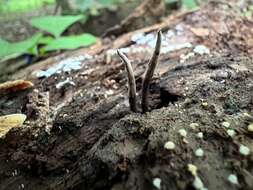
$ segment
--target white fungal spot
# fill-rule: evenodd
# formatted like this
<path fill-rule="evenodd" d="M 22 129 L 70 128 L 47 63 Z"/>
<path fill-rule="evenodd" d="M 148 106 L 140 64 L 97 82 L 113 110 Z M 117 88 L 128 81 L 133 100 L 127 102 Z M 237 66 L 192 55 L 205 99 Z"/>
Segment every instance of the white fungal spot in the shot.
<path fill-rule="evenodd" d="M 192 46 L 192 44 L 188 42 L 180 44 L 175 44 L 164 46 L 161 48 L 161 54 L 164 54 L 172 51 L 179 50 L 185 48 L 191 48 Z M 153 46 L 152 48 L 154 48 Z"/>
<path fill-rule="evenodd" d="M 188 164 L 187 167 L 188 167 L 188 171 L 194 176 L 197 176 L 197 166 L 196 166 L 192 164 Z"/>
<path fill-rule="evenodd" d="M 161 179 L 159 178 L 154 178 L 153 183 L 153 184 L 157 189 L 161 189 Z"/>
<path fill-rule="evenodd" d="M 245 112 L 244 111 L 243 116 L 248 118 L 252 118 L 252 117 L 249 113 Z"/>
<path fill-rule="evenodd" d="M 175 26 L 175 30 L 178 32 L 183 32 L 184 30 L 184 28 L 182 24 L 178 24 Z"/>
<path fill-rule="evenodd" d="M 174 142 L 170 141 L 168 141 L 164 144 L 164 148 L 168 150 L 171 150 L 175 149 L 175 145 Z"/>
<path fill-rule="evenodd" d="M 234 137 L 236 134 L 236 133 L 233 129 L 229 129 L 228 128 L 227 133 L 230 137 Z"/>
<path fill-rule="evenodd" d="M 44 71 L 41 70 L 36 73 L 36 75 L 38 78 L 45 77 L 49 77 L 57 73 L 65 72 L 69 72 L 73 70 L 78 70 L 82 68 L 82 63 L 83 61 L 92 59 L 93 57 L 87 54 L 81 56 L 69 58 L 61 61 L 57 64 Z"/>
<path fill-rule="evenodd" d="M 21 187 L 23 190 L 25 186 L 23 185 L 25 184 L 21 184 Z"/>
<path fill-rule="evenodd" d="M 232 174 L 230 174 L 227 179 L 230 183 L 234 184 L 238 184 L 238 179 L 236 175 Z"/>
<path fill-rule="evenodd" d="M 189 53 L 185 55 L 186 54 L 181 54 L 180 57 L 180 63 L 183 63 L 190 58 L 195 56 L 196 55 L 192 52 Z"/>
<path fill-rule="evenodd" d="M 110 89 L 106 91 L 105 94 L 108 95 L 113 95 L 114 93 L 114 91 Z"/>
<path fill-rule="evenodd" d="M 131 38 L 131 41 L 136 42 L 137 42 L 144 37 L 144 33 L 136 33 L 138 34 L 134 34 Z"/>
<path fill-rule="evenodd" d="M 248 125 L 248 130 L 249 132 L 253 132 L 253 123 L 252 123 Z"/>
<path fill-rule="evenodd" d="M 181 129 L 178 131 L 179 133 L 182 137 L 186 137 L 187 135 L 187 131 L 185 129 Z"/>
<path fill-rule="evenodd" d="M 206 102 L 202 102 L 202 104 L 200 104 L 204 107 L 207 107 L 208 105 L 208 103 Z"/>
<path fill-rule="evenodd" d="M 244 155 L 245 156 L 249 155 L 250 154 L 250 150 L 247 146 L 241 145 L 240 144 L 239 150 L 240 154 Z"/>
<path fill-rule="evenodd" d="M 168 30 L 166 36 L 168 38 L 173 38 L 171 37 L 175 36 L 175 34 L 173 30 Z"/>
<path fill-rule="evenodd" d="M 203 132 L 198 132 L 197 135 L 198 138 L 202 139 L 203 137 Z"/>
<path fill-rule="evenodd" d="M 190 128 L 194 130 L 198 127 L 199 127 L 199 124 L 197 123 L 191 123 L 190 126 Z"/>
<path fill-rule="evenodd" d="M 146 34 L 142 33 L 140 33 L 133 35 L 131 38 L 132 41 L 134 42 L 138 45 L 145 45 L 149 47 L 150 48 L 155 48 L 156 42 L 156 35 L 153 33 Z M 192 44 L 188 42 L 183 43 L 179 44 L 180 43 L 169 44 L 166 40 L 162 40 L 161 49 L 161 54 L 167 53 L 173 51 L 185 48 L 191 48 L 192 46 Z M 167 38 L 169 38 L 174 35 L 174 33 L 173 31 L 168 33 L 164 36 Z M 123 53 L 125 53 L 124 51 Z"/>
<path fill-rule="evenodd" d="M 222 126 L 223 126 L 227 128 L 231 127 L 230 126 L 230 123 L 226 121 L 224 121 L 223 123 L 222 121 Z"/>
<path fill-rule="evenodd" d="M 203 149 L 199 148 L 195 151 L 195 155 L 198 157 L 202 157 L 204 154 L 204 153 Z"/>
<path fill-rule="evenodd" d="M 59 89 L 60 89 L 65 86 L 68 85 L 76 86 L 75 85 L 75 83 L 68 78 L 64 81 L 62 81 L 57 84 L 56 83 L 56 88 Z"/>
<path fill-rule="evenodd" d="M 206 46 L 202 45 L 199 45 L 195 46 L 195 47 L 193 51 L 194 52 L 201 55 L 208 54 L 210 54 L 210 51 Z"/>

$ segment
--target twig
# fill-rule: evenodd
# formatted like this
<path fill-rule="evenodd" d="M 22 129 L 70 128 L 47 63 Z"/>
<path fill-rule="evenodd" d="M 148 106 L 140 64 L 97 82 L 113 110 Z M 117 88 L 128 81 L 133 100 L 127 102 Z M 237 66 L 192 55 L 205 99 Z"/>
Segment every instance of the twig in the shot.
<path fill-rule="evenodd" d="M 162 39 L 162 33 L 160 29 L 157 34 L 157 39 L 155 49 L 151 58 L 148 64 L 148 66 L 146 70 L 142 86 L 142 99 L 141 103 L 142 107 L 142 111 L 144 114 L 147 110 L 148 112 L 148 97 L 149 85 L 154 73 L 155 68 L 156 68 L 160 52 L 161 43 Z"/>
<path fill-rule="evenodd" d="M 129 91 L 128 89 L 129 96 L 129 100 L 130 108 L 133 112 L 137 112 L 136 95 L 136 86 L 135 79 L 133 71 L 131 64 L 129 60 L 123 53 L 118 50 L 117 51 L 117 52 L 120 57 L 125 64 L 127 72 L 128 78 L 128 85 Z"/>

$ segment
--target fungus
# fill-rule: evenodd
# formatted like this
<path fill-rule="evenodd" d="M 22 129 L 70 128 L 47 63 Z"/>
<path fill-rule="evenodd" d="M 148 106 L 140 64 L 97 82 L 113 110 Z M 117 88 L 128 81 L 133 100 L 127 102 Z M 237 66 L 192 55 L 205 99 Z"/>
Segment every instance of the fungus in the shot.
<path fill-rule="evenodd" d="M 232 174 L 230 174 L 227 179 L 230 183 L 234 184 L 238 184 L 238 179 L 236 175 Z"/>
<path fill-rule="evenodd" d="M 187 131 L 185 129 L 181 129 L 177 132 L 179 132 L 180 136 L 185 137 L 187 136 Z"/>
<path fill-rule="evenodd" d="M 168 150 L 171 150 L 175 149 L 175 145 L 174 142 L 170 141 L 168 141 L 164 144 L 164 148 Z"/>
<path fill-rule="evenodd" d="M 198 138 L 202 139 L 203 137 L 203 132 L 198 132 L 197 135 Z"/>
<path fill-rule="evenodd" d="M 197 175 L 197 170 L 198 170 L 197 166 L 196 166 L 192 164 L 188 164 L 187 167 L 188 167 L 188 171 L 194 176 L 196 177 Z"/>
<path fill-rule="evenodd" d="M 161 179 L 159 178 L 155 178 L 153 181 L 153 185 L 158 189 L 161 189 Z"/>
<path fill-rule="evenodd" d="M 204 154 L 204 153 L 203 149 L 199 148 L 195 151 L 195 155 L 198 157 L 202 157 Z"/>
<path fill-rule="evenodd" d="M 146 69 L 143 81 L 142 88 L 142 98 L 141 102 L 142 108 L 142 112 L 144 113 L 149 110 L 148 109 L 148 97 L 149 85 L 154 73 L 155 68 L 156 68 L 160 52 L 162 37 L 162 33 L 159 29 L 157 36 L 157 39 L 154 51 Z M 136 93 L 136 86 L 135 79 L 132 67 L 130 62 L 128 58 L 119 50 L 117 50 L 117 52 L 120 57 L 125 64 L 127 72 L 128 77 L 129 95 L 129 99 L 130 109 L 135 112 L 137 112 Z"/>
<path fill-rule="evenodd" d="M 235 130 L 231 129 L 229 129 L 228 128 L 227 133 L 230 137 L 234 137 L 236 134 Z"/>
<path fill-rule="evenodd" d="M 194 130 L 198 127 L 199 127 L 199 124 L 197 123 L 191 123 L 190 126 L 191 129 Z"/>
<path fill-rule="evenodd" d="M 243 145 L 240 145 L 239 150 L 240 154 L 244 155 L 245 156 L 249 155 L 250 154 L 250 150 L 247 146 Z"/>
<path fill-rule="evenodd" d="M 129 99 L 130 108 L 133 112 L 137 112 L 136 95 L 136 86 L 135 79 L 132 67 L 130 62 L 128 58 L 119 50 L 117 50 L 117 52 L 120 57 L 125 64 L 127 72 L 128 77 Z"/>
<path fill-rule="evenodd" d="M 160 52 L 162 38 L 162 34 L 161 30 L 159 30 L 157 35 L 157 39 L 155 49 L 151 58 L 148 64 L 148 66 L 145 73 L 142 85 L 142 98 L 141 102 L 142 108 L 142 112 L 144 113 L 148 111 L 148 94 L 150 82 L 153 76 L 155 69 L 157 65 Z"/>
<path fill-rule="evenodd" d="M 252 123 L 248 125 L 248 130 L 249 132 L 253 132 L 253 123 Z"/>
<path fill-rule="evenodd" d="M 222 121 L 222 126 L 223 126 L 227 128 L 231 127 L 230 126 L 230 123 L 226 121 L 224 121 L 223 123 Z"/>

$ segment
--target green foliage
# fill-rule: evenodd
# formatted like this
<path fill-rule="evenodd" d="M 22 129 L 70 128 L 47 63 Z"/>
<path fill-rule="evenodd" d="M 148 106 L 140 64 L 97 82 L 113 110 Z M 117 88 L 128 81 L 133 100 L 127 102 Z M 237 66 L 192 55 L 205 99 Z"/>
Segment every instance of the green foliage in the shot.
<path fill-rule="evenodd" d="M 43 36 L 39 39 L 38 43 L 40 44 L 44 44 L 42 45 L 49 44 L 52 40 L 53 42 L 54 38 L 50 36 Z"/>
<path fill-rule="evenodd" d="M 196 0 L 181 0 L 182 2 L 183 7 L 184 7 L 189 10 L 196 9 L 198 6 Z"/>
<path fill-rule="evenodd" d="M 252 18 L 253 12 L 253 4 L 250 5 L 243 10 L 241 14 L 242 16 L 247 18 L 250 19 Z"/>
<path fill-rule="evenodd" d="M 78 15 L 76 16 L 49 16 L 33 18 L 30 22 L 31 25 L 37 28 L 45 31 L 55 36 L 56 38 L 60 36 L 69 26 L 78 21 L 84 18 L 84 16 L 82 15 Z"/>
<path fill-rule="evenodd" d="M 75 0 L 75 4 L 76 3 L 79 10 L 83 12 L 86 12 L 86 14 L 97 15 L 99 14 L 99 10 L 104 9 L 114 9 L 121 3 L 127 1 L 125 0 Z"/>
<path fill-rule="evenodd" d="M 96 42 L 96 37 L 90 34 L 83 33 L 85 34 L 71 36 L 61 37 L 61 35 L 69 26 L 78 21 L 86 17 L 79 15 L 77 16 L 54 16 L 38 17 L 31 20 L 31 25 L 36 27 L 44 31 L 53 35 L 55 37 L 44 35 L 40 33 L 35 35 L 30 38 L 23 41 L 14 43 L 10 43 L 0 38 L 0 47 L 1 45 L 0 54 L 0 58 L 9 58 L 16 57 L 22 54 L 27 53 L 34 55 L 44 55 L 46 52 L 58 50 L 74 49 L 82 47 L 88 46 Z"/>
<path fill-rule="evenodd" d="M 76 48 L 88 46 L 96 42 L 96 37 L 90 34 L 81 34 L 83 35 L 75 36 L 61 37 L 57 38 L 49 43 L 43 48 L 45 51 L 49 51 L 65 49 L 76 49 Z"/>
<path fill-rule="evenodd" d="M 17 12 L 30 11 L 31 9 L 35 9 L 40 7 L 44 5 L 45 4 L 52 4 L 56 1 L 54 0 L 7 0 L 0 0 L 0 13 L 6 13 Z"/>
<path fill-rule="evenodd" d="M 26 40 L 15 43 L 10 43 L 1 39 L 0 40 L 0 44 L 1 48 L 0 49 L 0 58 L 5 58 L 3 57 L 9 56 L 14 54 L 16 56 L 20 55 L 25 53 L 36 54 L 35 47 L 37 44 L 37 43 L 42 36 L 42 35 L 43 34 L 39 33 Z"/>

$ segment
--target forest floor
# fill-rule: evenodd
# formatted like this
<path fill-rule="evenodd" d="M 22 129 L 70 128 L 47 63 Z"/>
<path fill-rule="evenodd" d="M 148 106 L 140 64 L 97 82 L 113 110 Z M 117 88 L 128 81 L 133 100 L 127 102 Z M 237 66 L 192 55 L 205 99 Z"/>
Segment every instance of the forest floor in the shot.
<path fill-rule="evenodd" d="M 92 47 L 58 55 L 24 69 L 12 76 L 13 79 L 22 78 L 34 82 L 33 89 L 0 95 L 0 114 L 23 113 L 28 116 L 22 127 L 12 129 L 0 141 L 0 190 L 24 189 L 37 190 L 89 189 L 93 190 L 104 189 L 120 190 L 129 189 L 183 189 L 210 189 L 238 189 L 249 190 L 253 188 L 253 134 L 247 127 L 253 123 L 253 22 L 239 16 L 235 10 L 227 4 L 212 2 L 196 11 L 172 15 L 164 19 L 161 23 L 122 35 L 113 40 L 105 38 Z M 149 112 L 144 114 L 131 112 L 128 103 L 127 80 L 124 66 L 115 52 L 120 48 L 132 62 L 136 78 L 139 106 L 141 89 L 142 77 L 154 46 L 156 32 L 160 28 L 163 32 L 163 42 L 158 66 L 150 88 L 149 103 Z M 170 150 L 164 147 L 169 140 L 176 146 Z"/>

